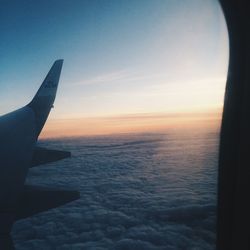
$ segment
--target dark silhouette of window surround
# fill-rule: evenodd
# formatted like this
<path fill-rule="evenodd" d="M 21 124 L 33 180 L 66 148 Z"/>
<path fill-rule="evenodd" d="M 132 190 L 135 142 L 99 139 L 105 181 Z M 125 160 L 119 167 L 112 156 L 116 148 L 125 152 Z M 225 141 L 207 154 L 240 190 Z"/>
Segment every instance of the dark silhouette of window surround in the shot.
<path fill-rule="evenodd" d="M 230 48 L 230 57 L 227 82 L 221 131 L 219 162 L 218 193 L 217 228 L 217 250 L 250 250 L 250 12 L 249 1 L 245 0 L 220 0 L 224 12 L 228 28 Z"/>

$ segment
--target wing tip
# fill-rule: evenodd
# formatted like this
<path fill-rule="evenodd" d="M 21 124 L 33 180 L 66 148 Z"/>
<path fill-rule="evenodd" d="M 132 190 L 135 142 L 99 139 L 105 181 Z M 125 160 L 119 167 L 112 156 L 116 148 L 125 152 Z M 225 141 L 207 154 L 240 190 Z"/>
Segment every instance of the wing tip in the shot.
<path fill-rule="evenodd" d="M 58 59 L 54 61 L 56 62 L 54 63 L 63 63 L 64 59 Z"/>
<path fill-rule="evenodd" d="M 35 95 L 32 100 L 27 106 L 31 108 L 35 113 L 37 129 L 38 136 L 46 121 L 51 108 L 53 105 L 56 95 L 58 85 L 60 77 L 63 64 L 63 59 L 59 59 L 54 62 L 54 63 L 47 74 L 43 82 Z"/>

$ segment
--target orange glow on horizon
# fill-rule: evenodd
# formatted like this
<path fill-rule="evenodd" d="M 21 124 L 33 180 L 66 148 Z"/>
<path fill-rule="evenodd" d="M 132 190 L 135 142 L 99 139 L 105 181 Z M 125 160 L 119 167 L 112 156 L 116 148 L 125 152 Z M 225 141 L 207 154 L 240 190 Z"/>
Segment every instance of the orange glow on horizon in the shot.
<path fill-rule="evenodd" d="M 214 110 L 216 111 L 193 113 L 158 114 L 137 114 L 103 117 L 83 118 L 59 119 L 49 120 L 44 128 L 40 138 L 50 138 L 83 136 L 102 135 L 124 133 L 160 132 L 172 129 L 188 128 L 193 129 L 200 127 L 219 128 L 221 119 L 221 110 Z"/>

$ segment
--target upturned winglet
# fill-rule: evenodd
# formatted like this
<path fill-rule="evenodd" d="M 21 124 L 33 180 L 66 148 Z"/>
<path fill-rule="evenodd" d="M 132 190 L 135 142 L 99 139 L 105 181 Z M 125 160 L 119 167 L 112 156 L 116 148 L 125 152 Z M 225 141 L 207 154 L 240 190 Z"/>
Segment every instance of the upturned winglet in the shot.
<path fill-rule="evenodd" d="M 63 63 L 62 59 L 59 60 L 56 60 L 45 78 L 42 84 L 38 90 L 36 94 L 32 100 L 28 105 L 34 111 L 35 115 L 37 131 L 37 135 L 38 137 L 46 121 L 54 102 L 56 95 L 58 85 L 62 67 Z"/>

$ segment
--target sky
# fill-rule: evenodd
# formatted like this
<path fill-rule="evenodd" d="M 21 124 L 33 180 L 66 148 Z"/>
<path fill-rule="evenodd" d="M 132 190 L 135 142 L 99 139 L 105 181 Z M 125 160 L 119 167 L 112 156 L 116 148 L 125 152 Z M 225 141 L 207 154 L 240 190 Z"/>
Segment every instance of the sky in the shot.
<path fill-rule="evenodd" d="M 149 117 L 156 116 L 155 122 L 159 123 L 159 116 L 172 118 L 174 114 L 186 114 L 220 112 L 222 107 L 228 63 L 228 36 L 224 18 L 217 0 L 109 0 L 92 0 L 86 1 L 80 0 L 8 1 L 2 0 L 0 12 L 0 29 L 1 33 L 0 46 L 0 115 L 25 105 L 31 100 L 52 64 L 57 59 L 64 58 L 64 63 L 55 105 L 45 128 L 46 134 L 55 135 L 55 127 L 62 135 L 68 126 L 73 128 L 67 132 L 72 135 L 78 126 L 78 133 L 88 133 L 82 127 L 87 124 L 93 128 L 90 133 L 105 133 L 105 130 L 96 128 L 106 121 L 107 132 L 119 131 L 121 126 L 111 128 L 115 118 L 117 123 L 124 121 L 124 118 L 133 116 L 140 124 L 148 125 Z"/>

